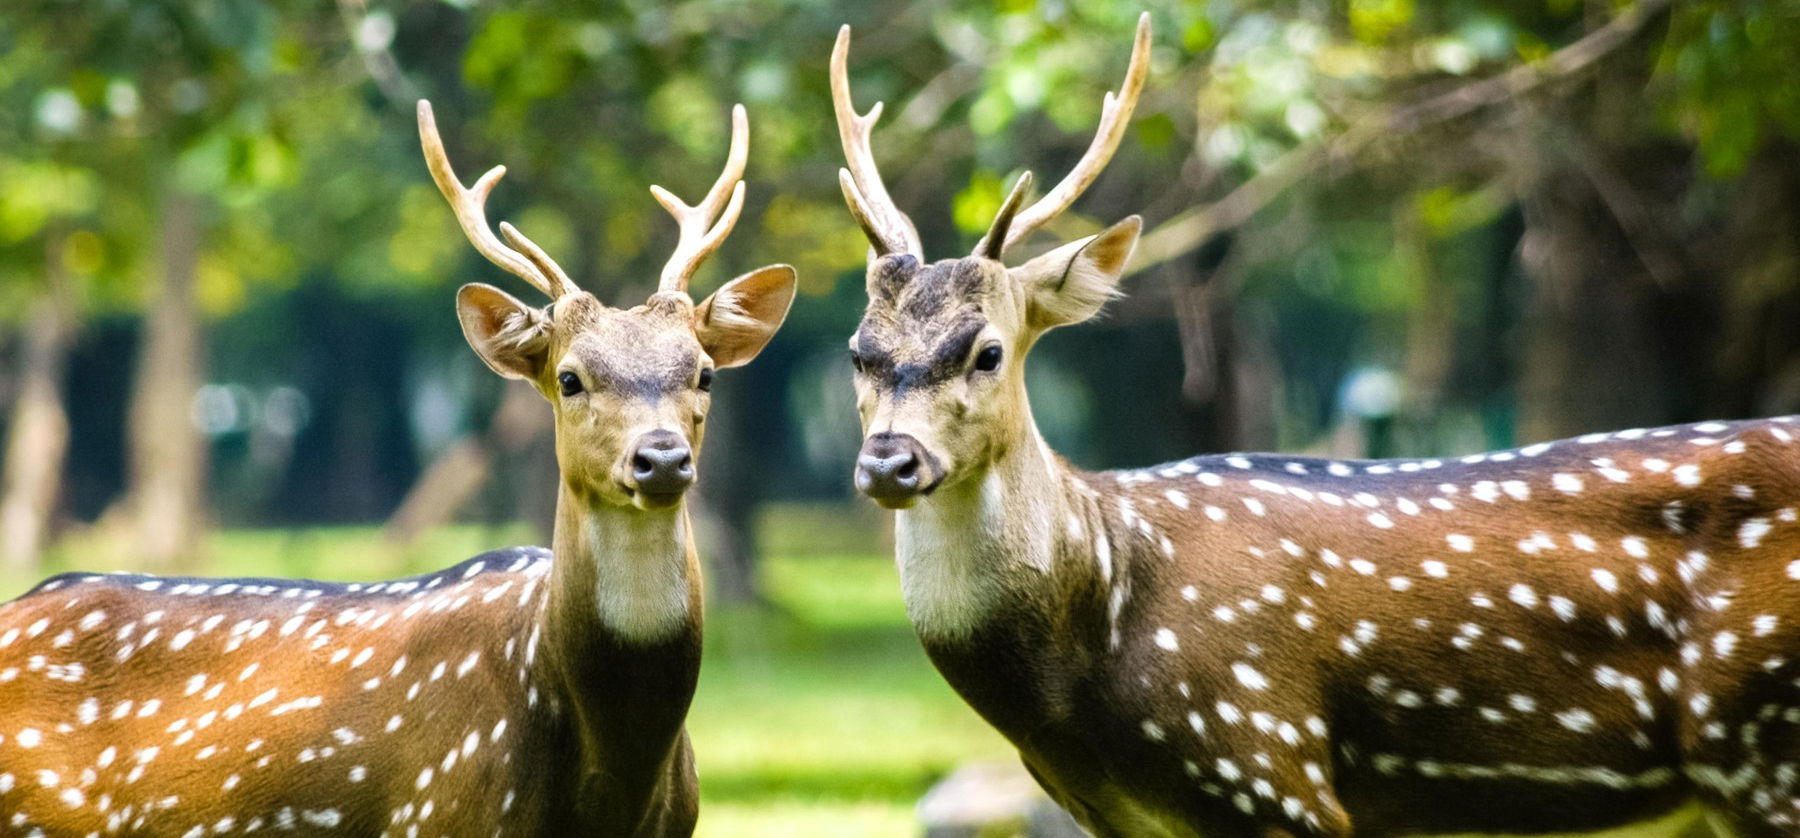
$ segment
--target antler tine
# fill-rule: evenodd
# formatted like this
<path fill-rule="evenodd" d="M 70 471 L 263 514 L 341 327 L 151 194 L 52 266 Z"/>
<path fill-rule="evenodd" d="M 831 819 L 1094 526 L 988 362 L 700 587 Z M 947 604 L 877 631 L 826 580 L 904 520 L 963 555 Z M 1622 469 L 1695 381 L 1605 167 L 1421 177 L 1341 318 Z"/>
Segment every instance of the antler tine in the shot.
<path fill-rule="evenodd" d="M 1033 176 L 1029 170 L 1021 173 L 995 217 L 988 231 L 976 245 L 973 255 L 999 261 L 1002 257 L 1007 234 L 1020 207 L 1032 188 Z"/>
<path fill-rule="evenodd" d="M 1110 91 L 1105 94 L 1101 118 L 1094 139 L 1082 158 L 1068 175 L 1042 198 L 1017 215 L 1006 235 L 1003 248 L 1012 246 L 1067 209 L 1099 175 L 1121 142 L 1147 76 L 1151 35 L 1151 21 L 1149 12 L 1140 15 L 1129 66 L 1123 85 L 1117 95 Z"/>
<path fill-rule="evenodd" d="M 528 282 L 555 300 L 575 289 L 565 272 L 538 247 L 509 225 L 502 222 L 502 231 L 517 249 L 501 242 L 488 225 L 485 213 L 485 201 L 506 171 L 505 166 L 495 166 L 476 181 L 473 187 L 465 188 L 452 167 L 438 130 L 430 102 L 420 99 L 417 111 L 420 135 L 424 155 L 433 179 L 452 210 L 461 227 L 476 250 L 496 265 Z"/>
<path fill-rule="evenodd" d="M 717 249 L 735 225 L 743 204 L 744 186 L 741 179 L 746 167 L 749 137 L 746 110 L 739 103 L 732 110 L 732 138 L 724 170 L 699 204 L 691 207 L 667 190 L 655 185 L 650 187 L 653 196 L 677 221 L 680 232 L 677 247 L 662 270 L 659 291 L 686 291 L 689 280 L 707 256 Z"/>
<path fill-rule="evenodd" d="M 834 109 L 847 165 L 840 178 L 852 212 L 878 252 L 922 254 L 922 245 L 915 227 L 910 220 L 895 204 L 885 187 L 876 166 L 871 143 L 872 130 L 884 106 L 879 101 L 863 116 L 856 112 L 850 93 L 847 65 L 851 28 L 845 24 L 840 30 L 831 57 L 830 72 Z"/>
<path fill-rule="evenodd" d="M 501 235 L 511 247 L 529 259 L 535 267 L 552 280 L 552 285 L 560 290 L 551 296 L 556 297 L 576 289 L 575 285 L 559 265 L 552 260 L 543 249 L 527 238 L 516 227 L 503 220 L 499 225 Z"/>

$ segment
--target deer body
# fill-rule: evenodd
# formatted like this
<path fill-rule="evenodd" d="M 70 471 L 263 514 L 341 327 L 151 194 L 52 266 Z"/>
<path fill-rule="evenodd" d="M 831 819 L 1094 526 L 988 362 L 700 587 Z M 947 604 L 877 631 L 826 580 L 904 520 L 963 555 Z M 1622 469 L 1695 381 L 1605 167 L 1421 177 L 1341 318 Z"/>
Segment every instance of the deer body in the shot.
<path fill-rule="evenodd" d="M 731 230 L 742 204 L 748 117 L 737 107 L 726 168 L 697 207 L 653 186 L 654 195 L 680 221 L 680 240 L 653 295 L 642 305 L 616 310 L 577 288 L 541 249 L 503 222 L 504 244 L 487 225 L 483 202 L 505 170 L 496 167 L 468 188 L 453 173 L 428 103 L 419 103 L 420 132 L 431 174 L 479 252 L 552 297 L 548 307 L 534 308 L 489 285 L 467 284 L 457 294 L 457 313 L 466 339 L 490 369 L 533 386 L 553 407 L 560 484 L 552 552 L 532 547 L 492 553 L 425 577 L 369 584 L 83 575 L 60 576 L 0 609 L 0 835 L 183 838 L 261 831 L 398 838 L 527 835 L 686 838 L 698 817 L 694 761 L 684 729 L 701 656 L 701 577 L 683 498 L 693 482 L 714 370 L 748 363 L 779 328 L 794 294 L 793 269 L 774 265 L 735 278 L 698 305 L 687 294 L 688 279 Z"/>
<path fill-rule="evenodd" d="M 0 822 L 6 834 L 181 836 L 263 831 L 343 835 L 686 835 L 696 816 L 692 758 L 682 726 L 698 668 L 700 627 L 697 618 L 654 645 L 622 642 L 595 611 L 594 595 L 573 585 L 595 577 L 593 558 L 517 548 L 489 553 L 432 575 L 372 584 L 67 574 L 0 608 L 1 673 Z"/>
<path fill-rule="evenodd" d="M 1699 797 L 1746 835 L 1792 829 L 1800 723 L 1791 563 L 1800 552 L 1800 427 L 1787 418 L 1598 435 L 1465 459 L 1346 462 L 1268 455 L 1200 457 L 1148 470 L 1085 475 L 1026 443 L 1010 448 L 1052 479 L 954 492 L 899 512 L 898 539 L 908 604 L 927 651 L 951 684 L 1012 742 L 1052 794 L 1102 835 L 1363 834 L 1583 831 L 1653 820 Z M 975 538 L 964 516 L 995 522 Z"/>
<path fill-rule="evenodd" d="M 847 27 L 831 57 L 833 96 L 848 167 L 840 177 L 848 206 L 870 241 L 866 311 L 849 344 L 865 438 L 854 475 L 858 490 L 896 513 L 896 549 L 909 616 L 929 655 L 953 688 L 1015 744 L 1041 785 L 1101 838 L 1575 832 L 1651 822 L 1679 828 L 1705 808 L 1742 836 L 1800 834 L 1800 602 L 1800 430 L 1792 418 L 1598 434 L 1459 459 L 1343 462 L 1271 455 L 1206 456 L 1139 471 L 1086 474 L 1060 461 L 1038 435 L 1025 389 L 1024 359 L 1048 330 L 1089 319 L 1114 295 L 1141 228 L 1134 217 L 1009 267 L 1004 252 L 1069 206 L 1115 151 L 1147 71 L 1150 18 L 1144 16 L 1121 93 L 1106 95 L 1096 137 L 1070 175 L 1030 206 L 1025 172 L 970 256 L 927 262 L 914 227 L 883 186 L 869 141 L 879 107 L 859 115 L 849 97 Z"/>

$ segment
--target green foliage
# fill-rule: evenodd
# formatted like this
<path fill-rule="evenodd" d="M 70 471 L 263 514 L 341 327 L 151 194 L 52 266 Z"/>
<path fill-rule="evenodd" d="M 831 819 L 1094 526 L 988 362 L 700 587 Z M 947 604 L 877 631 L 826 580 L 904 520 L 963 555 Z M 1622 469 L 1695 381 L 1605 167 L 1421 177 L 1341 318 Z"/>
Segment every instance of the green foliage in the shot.
<path fill-rule="evenodd" d="M 149 262 L 159 191 L 176 186 L 211 197 L 210 262 L 208 309 L 217 316 L 312 273 L 366 288 L 425 288 L 494 275 L 462 242 L 424 179 L 407 104 L 376 90 L 368 58 L 390 49 L 407 84 L 434 99 L 464 179 L 503 161 L 513 172 L 493 198 L 492 219 L 515 218 L 586 283 L 604 293 L 647 287 L 674 234 L 644 188 L 655 181 L 688 196 L 705 189 L 723 154 L 733 100 L 752 105 L 751 197 L 738 236 L 718 257 L 721 275 L 772 259 L 797 263 L 807 290 L 824 295 L 862 256 L 834 185 L 839 160 L 824 83 L 824 61 L 838 22 L 858 25 L 853 67 L 859 101 L 890 100 L 876 143 L 900 178 L 925 149 L 942 162 L 901 195 L 943 195 L 911 207 L 931 243 L 954 233 L 956 253 L 985 226 L 1013 173 L 1031 166 L 1047 186 L 1093 128 L 1101 93 L 1117 84 L 1139 6 L 1100 0 L 928 6 L 903 14 L 878 14 L 799 0 L 580 3 L 550 0 L 501 6 L 406 0 L 377 4 L 374 14 L 394 32 L 379 38 L 327 5 L 229 0 L 195 6 L 28 3 L 0 19 L 0 159 L 0 252 L 18 267 L 41 261 L 34 239 L 59 218 L 86 232 L 110 215 L 100 248 L 84 245 L 77 269 L 100 289 L 126 286 Z M 1164 184 L 1188 151 L 1232 179 L 1246 178 L 1294 148 L 1321 141 L 1398 94 L 1441 78 L 1490 74 L 1568 43 L 1587 19 L 1579 4 L 1349 0 L 1327 5 L 1281 0 L 1194 3 L 1148 2 L 1157 26 L 1152 81 L 1125 151 L 1116 177 Z M 1730 177 L 1774 136 L 1800 132 L 1800 81 L 1795 81 L 1796 18 L 1774 2 L 1680 4 L 1654 57 L 1656 128 L 1693 140 L 1713 176 Z M 1444 236 L 1494 217 L 1496 193 L 1439 181 L 1425 165 L 1392 195 L 1418 194 L 1424 225 Z M 135 201 L 136 211 L 101 211 L 105 202 Z M 1141 208 L 1127 205 L 1093 212 L 1097 219 Z M 1343 272 L 1368 275 L 1384 256 Z"/>
<path fill-rule="evenodd" d="M 0 183 L 6 183 L 6 200 L 0 204 L 0 244 L 14 244 L 35 237 L 53 220 L 83 216 L 93 211 L 99 200 L 100 184 L 92 171 L 45 160 L 11 160 L 0 158 Z"/>
<path fill-rule="evenodd" d="M 1779 0 L 1679 3 L 1657 62 L 1658 77 L 1670 92 L 1660 103 L 1674 130 L 1698 143 L 1710 175 L 1729 178 L 1742 172 L 1753 155 L 1776 133 L 1791 138 L 1800 136 L 1800 79 L 1793 71 L 1800 63 L 1800 17 L 1790 3 Z"/>

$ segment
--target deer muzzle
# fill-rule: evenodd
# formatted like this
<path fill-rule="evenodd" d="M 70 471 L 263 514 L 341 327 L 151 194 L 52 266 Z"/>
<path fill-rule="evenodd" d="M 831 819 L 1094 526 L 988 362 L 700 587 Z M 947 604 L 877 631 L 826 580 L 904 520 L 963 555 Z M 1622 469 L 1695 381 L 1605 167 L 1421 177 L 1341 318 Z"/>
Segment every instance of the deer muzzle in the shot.
<path fill-rule="evenodd" d="M 635 503 L 648 508 L 654 508 L 673 505 L 695 481 L 695 470 L 691 448 L 685 439 L 673 431 L 658 429 L 642 434 L 635 443 L 629 463 L 627 487 L 633 491 Z"/>
<path fill-rule="evenodd" d="M 934 490 L 941 479 L 941 470 L 935 466 L 935 461 L 916 438 L 906 434 L 883 432 L 867 437 L 858 458 L 855 474 L 855 483 L 857 490 L 885 507 L 895 509 L 910 506 L 917 498 Z"/>

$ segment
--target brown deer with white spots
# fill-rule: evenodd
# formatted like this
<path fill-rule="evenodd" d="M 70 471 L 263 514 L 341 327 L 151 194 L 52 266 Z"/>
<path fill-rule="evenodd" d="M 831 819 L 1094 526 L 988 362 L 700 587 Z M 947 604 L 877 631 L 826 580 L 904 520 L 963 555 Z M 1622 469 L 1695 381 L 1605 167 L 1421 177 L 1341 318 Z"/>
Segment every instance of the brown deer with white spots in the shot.
<path fill-rule="evenodd" d="M 848 29 L 833 52 L 832 83 L 849 168 L 840 177 L 848 203 L 872 244 L 866 314 L 850 343 L 865 440 L 854 477 L 860 491 L 896 512 L 897 555 L 908 613 L 930 657 L 955 690 L 1010 740 L 1047 791 L 1099 836 L 1300 836 L 1578 832 L 1625 826 L 1683 829 L 1704 818 L 1744 836 L 1800 834 L 1800 422 L 1785 418 L 1606 433 L 1462 458 L 1350 462 L 1264 454 L 1204 456 L 1143 470 L 1087 473 L 1056 457 L 1035 428 L 1025 389 L 1024 357 L 1046 330 L 1091 318 L 1112 295 L 1140 231 L 1135 218 L 1008 268 L 1002 254 L 1072 202 L 1114 151 L 1142 82 L 1149 32 L 1144 21 L 1121 96 L 1107 99 L 1098 138 L 1070 176 L 1043 200 L 1021 210 L 1030 177 L 1016 187 L 972 256 L 924 263 L 917 233 L 883 188 L 868 142 L 875 115 L 854 112 L 847 80 Z"/>
<path fill-rule="evenodd" d="M 724 172 L 696 208 L 652 187 L 680 224 L 680 241 L 648 303 L 626 310 L 609 308 L 576 287 L 544 252 L 506 223 L 491 232 L 482 205 L 504 170 L 497 167 L 466 189 L 451 169 L 428 103 L 419 103 L 419 125 L 430 172 L 479 252 L 552 298 L 541 310 L 485 284 L 462 287 L 456 308 L 469 343 L 494 371 L 537 387 L 554 409 L 561 481 L 553 547 L 501 550 L 422 577 L 367 584 L 75 574 L 56 577 L 0 609 L 0 835 L 168 837 L 274 832 L 358 836 L 482 838 L 501 835 L 687 836 L 698 814 L 693 760 L 684 727 L 701 657 L 701 582 L 683 496 L 692 481 L 714 370 L 750 361 L 783 321 L 794 294 L 794 274 L 785 266 L 766 267 L 731 281 L 697 306 L 686 293 L 688 278 L 735 224 L 742 202 L 748 126 L 741 106 L 733 112 L 733 140 Z"/>

